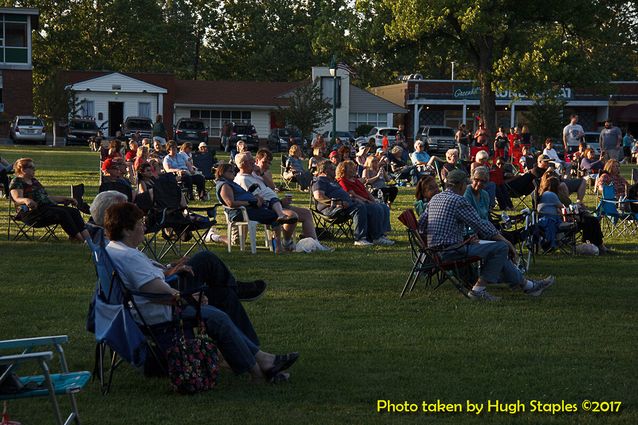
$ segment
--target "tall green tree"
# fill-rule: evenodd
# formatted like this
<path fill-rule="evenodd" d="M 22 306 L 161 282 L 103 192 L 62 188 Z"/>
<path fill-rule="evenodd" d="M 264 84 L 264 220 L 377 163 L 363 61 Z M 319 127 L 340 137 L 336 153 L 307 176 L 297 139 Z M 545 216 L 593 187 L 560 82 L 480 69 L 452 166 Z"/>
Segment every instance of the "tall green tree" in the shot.
<path fill-rule="evenodd" d="M 504 87 L 529 94 L 556 91 L 564 84 L 586 85 L 609 80 L 615 64 L 610 61 L 605 46 L 618 46 L 625 42 L 625 32 L 618 32 L 621 25 L 616 10 L 627 2 L 610 0 L 603 2 L 592 0 L 565 3 L 546 0 L 523 2 L 516 0 L 385 0 L 395 19 L 387 28 L 388 34 L 397 39 L 422 40 L 430 38 L 452 47 L 461 61 L 471 65 L 470 72 L 480 86 L 480 115 L 492 132 L 495 122 L 496 90 Z"/>
<path fill-rule="evenodd" d="M 284 108 L 280 108 L 278 112 L 287 124 L 297 127 L 302 132 L 302 137 L 311 135 L 313 129 L 323 126 L 332 117 L 332 107 L 330 103 L 322 98 L 321 90 L 318 84 L 314 83 L 301 86 L 290 93 L 289 100 L 289 105 Z"/>

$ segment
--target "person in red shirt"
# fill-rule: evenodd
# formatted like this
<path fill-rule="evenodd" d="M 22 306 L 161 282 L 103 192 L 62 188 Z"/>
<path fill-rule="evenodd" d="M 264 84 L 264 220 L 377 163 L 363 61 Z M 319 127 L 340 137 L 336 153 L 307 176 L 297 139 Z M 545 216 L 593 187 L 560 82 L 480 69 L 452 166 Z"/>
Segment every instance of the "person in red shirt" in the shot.
<path fill-rule="evenodd" d="M 383 239 L 381 245 L 392 245 L 395 244 L 384 235 L 391 230 L 390 223 L 390 208 L 385 204 L 379 202 L 377 198 L 373 197 L 368 191 L 357 175 L 358 168 L 356 163 L 350 160 L 346 160 L 339 163 L 336 170 L 336 179 L 342 189 L 348 193 L 354 202 L 364 204 L 368 213 L 368 220 L 383 220 L 384 236 L 379 239 Z"/>
<path fill-rule="evenodd" d="M 139 146 L 138 142 L 134 140 L 130 140 L 129 143 L 129 150 L 126 152 L 125 157 L 125 161 L 128 162 L 132 162 L 136 159 L 137 151 Z"/>

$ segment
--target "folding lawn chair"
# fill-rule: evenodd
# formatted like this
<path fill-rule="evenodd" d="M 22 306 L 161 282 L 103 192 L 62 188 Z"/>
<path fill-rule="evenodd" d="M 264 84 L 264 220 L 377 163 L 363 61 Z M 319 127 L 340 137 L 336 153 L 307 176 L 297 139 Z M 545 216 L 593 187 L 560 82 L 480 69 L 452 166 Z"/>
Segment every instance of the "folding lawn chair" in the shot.
<path fill-rule="evenodd" d="M 615 190 L 613 185 L 602 185 L 602 195 L 596 210 L 596 214 L 599 218 L 601 223 L 601 227 L 604 237 L 623 236 L 632 235 L 636 233 L 638 220 L 638 213 L 632 212 L 630 207 L 638 201 L 629 199 L 617 200 Z"/>
<path fill-rule="evenodd" d="M 295 177 L 286 177 L 286 173 L 289 171 L 288 162 L 288 157 L 285 153 L 281 155 L 280 170 L 282 182 L 286 190 L 291 190 L 296 189 L 298 185 Z"/>
<path fill-rule="evenodd" d="M 195 249 L 202 250 L 208 250 L 205 239 L 206 235 L 212 226 L 216 225 L 216 210 L 219 204 L 208 207 L 182 207 L 182 192 L 173 174 L 166 173 L 158 176 L 153 187 L 153 195 L 152 206 L 146 217 L 146 234 L 150 235 L 145 239 L 143 251 L 147 252 L 159 261 L 172 251 L 176 256 L 187 255 Z M 190 245 L 183 255 L 181 253 L 184 242 Z M 197 212 L 205 212 L 206 216 L 197 214 Z M 158 240 L 161 234 L 163 243 Z"/>
<path fill-rule="evenodd" d="M 428 248 L 426 243 L 427 237 L 419 232 L 417 219 L 413 209 L 407 209 L 399 216 L 399 220 L 406 226 L 411 247 L 413 264 L 407 280 L 402 289 L 400 297 L 412 291 L 420 276 L 424 274 L 426 279 L 425 288 L 432 286 L 434 290 L 448 281 L 462 294 L 466 297 L 471 289 L 475 280 L 475 268 L 480 264 L 481 258 L 476 256 L 472 256 L 461 259 L 446 261 L 441 259 L 441 255 L 444 251 Z M 438 282 L 434 285 L 434 278 Z"/>
<path fill-rule="evenodd" d="M 30 240 L 35 240 L 36 236 L 35 229 L 42 229 L 43 233 L 36 239 L 40 241 L 59 240 L 55 232 L 59 225 L 43 219 L 26 222 L 23 215 L 28 211 L 27 207 L 23 205 L 18 210 L 10 193 L 8 199 L 8 217 L 7 236 L 8 240 L 12 240 L 16 241 L 21 239 Z M 15 230 L 15 235 L 12 236 L 12 225 Z"/>
<path fill-rule="evenodd" d="M 99 229 L 93 239 L 87 239 L 87 244 L 90 248 L 98 279 L 87 317 L 87 330 L 95 334 L 96 345 L 93 377 L 99 379 L 101 392 L 105 395 L 110 391 L 115 371 L 124 361 L 136 368 L 143 368 L 146 375 L 167 375 L 165 349 L 170 342 L 164 337 L 176 323 L 170 322 L 150 326 L 136 303 L 140 298 L 160 302 L 172 301 L 172 295 L 143 293 L 129 290 L 125 287 L 105 248 L 103 232 Z M 182 295 L 198 292 L 203 288 L 195 288 L 189 291 L 181 291 Z M 173 282 L 179 278 L 175 276 L 167 281 Z M 111 354 L 106 358 L 107 351 Z"/>
<path fill-rule="evenodd" d="M 339 237 L 343 237 L 349 239 L 354 239 L 354 233 L 352 227 L 353 223 L 352 218 L 346 210 L 342 209 L 332 209 L 330 215 L 328 215 L 318 209 L 318 202 L 314 197 L 311 183 L 309 208 L 312 214 L 316 230 L 318 240 L 334 239 Z M 336 203 L 341 201 L 334 200 Z"/>
<path fill-rule="evenodd" d="M 11 355 L 0 355 L 0 388 L 11 388 L 11 391 L 0 391 L 0 401 L 42 397 L 48 397 L 52 404 L 56 425 L 66 425 L 72 423 L 80 424 L 78 409 L 75 394 L 82 390 L 90 378 L 90 372 L 86 371 L 70 372 L 67 363 L 62 346 L 69 338 L 65 335 L 60 335 L 0 341 L 0 351 L 13 351 Z M 42 371 L 42 375 L 22 376 L 16 374 L 20 366 L 30 364 L 36 363 Z M 68 395 L 72 411 L 64 421 L 56 395 Z M 52 347 L 60 361 L 61 373 L 51 373 L 50 364 L 54 356 L 53 351 L 38 351 L 44 347 Z"/>

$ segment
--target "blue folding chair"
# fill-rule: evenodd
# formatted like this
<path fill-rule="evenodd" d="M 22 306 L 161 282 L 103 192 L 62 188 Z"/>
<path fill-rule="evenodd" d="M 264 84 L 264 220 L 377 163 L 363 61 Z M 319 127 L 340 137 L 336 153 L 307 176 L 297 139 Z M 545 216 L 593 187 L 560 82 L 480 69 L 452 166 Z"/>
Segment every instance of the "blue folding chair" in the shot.
<path fill-rule="evenodd" d="M 602 185 L 602 195 L 596 210 L 596 214 L 599 218 L 601 222 L 601 227 L 604 237 L 623 236 L 637 233 L 638 213 L 631 212 L 630 205 L 638 201 L 627 199 L 617 200 L 614 185 Z"/>
<path fill-rule="evenodd" d="M 140 297 L 156 302 L 164 302 L 172 300 L 172 296 L 164 294 L 143 293 L 126 288 L 118 271 L 106 251 L 103 229 L 96 228 L 91 239 L 86 239 L 87 244 L 90 248 L 98 279 L 87 319 L 87 330 L 94 333 L 96 341 L 95 364 L 93 376 L 99 378 L 101 391 L 105 396 L 110 390 L 115 370 L 124 361 L 137 368 L 143 368 L 147 375 L 167 376 L 165 349 L 170 341 L 176 322 L 169 322 L 151 325 L 146 321 L 137 304 L 135 298 Z M 203 287 L 195 287 L 188 290 L 181 290 L 181 295 L 190 295 L 202 291 Z M 179 284 L 179 276 L 173 274 L 166 282 Z M 110 350 L 110 361 L 105 365 L 106 350 Z M 108 368 L 108 377 L 106 377 L 106 368 Z"/>
<path fill-rule="evenodd" d="M 40 397 L 49 397 L 52 404 L 57 425 L 66 425 L 72 422 L 80 423 L 75 394 L 81 391 L 91 376 L 89 371 L 70 372 L 64 354 L 62 344 L 68 342 L 68 337 L 65 335 L 40 337 L 0 341 L 0 350 L 5 351 L 11 350 L 15 354 L 0 356 L 0 387 L 11 379 L 16 392 L 6 393 L 0 393 L 0 400 L 9 400 Z M 42 371 L 42 375 L 22 376 L 16 377 L 15 373 L 18 367 L 24 364 L 36 362 Z M 72 411 L 63 422 L 56 395 L 69 395 Z M 42 347 L 53 347 L 59 358 L 61 367 L 61 373 L 52 373 L 49 364 L 54 356 L 53 351 L 35 351 Z"/>
<path fill-rule="evenodd" d="M 148 326 L 133 299 L 133 295 L 140 295 L 126 289 L 105 248 L 103 230 L 99 229 L 93 234 L 93 240 L 86 240 L 90 248 L 98 279 L 87 320 L 87 329 L 95 334 L 96 342 L 95 365 L 93 375 L 99 379 L 101 390 L 104 395 L 110 391 L 114 372 L 123 360 L 135 367 L 143 367 L 149 353 L 154 356 L 160 356 L 157 352 L 149 348 L 147 337 L 153 338 L 152 333 L 146 333 L 141 329 Z M 110 349 L 110 362 L 108 366 L 108 378 L 105 377 L 105 353 Z M 142 323 L 142 328 L 133 317 L 132 310 L 136 310 L 137 316 Z M 164 295 L 143 294 L 152 298 L 167 297 Z M 158 359 L 157 364 L 163 364 L 162 360 Z"/>

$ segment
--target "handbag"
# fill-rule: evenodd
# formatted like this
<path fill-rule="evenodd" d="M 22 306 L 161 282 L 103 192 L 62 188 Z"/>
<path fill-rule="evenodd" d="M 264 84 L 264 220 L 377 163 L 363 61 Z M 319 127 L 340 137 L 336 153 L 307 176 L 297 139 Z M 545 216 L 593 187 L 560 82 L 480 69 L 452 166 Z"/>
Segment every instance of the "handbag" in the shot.
<path fill-rule="evenodd" d="M 169 380 L 174 391 L 184 394 L 193 394 L 209 390 L 216 386 L 219 376 L 219 366 L 216 346 L 208 336 L 198 308 L 197 315 L 198 330 L 191 339 L 184 332 L 183 321 L 180 316 L 178 331 L 174 335 L 173 343 L 166 352 Z M 180 308 L 176 306 L 176 314 L 181 315 Z"/>

